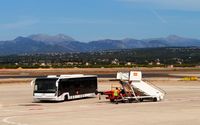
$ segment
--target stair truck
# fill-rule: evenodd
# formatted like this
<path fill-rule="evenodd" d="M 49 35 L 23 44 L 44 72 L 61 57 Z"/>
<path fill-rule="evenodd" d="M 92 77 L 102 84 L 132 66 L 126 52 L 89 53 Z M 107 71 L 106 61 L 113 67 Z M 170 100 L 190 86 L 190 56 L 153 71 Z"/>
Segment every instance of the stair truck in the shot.
<path fill-rule="evenodd" d="M 121 86 L 121 90 L 119 95 L 118 100 L 122 102 L 134 102 L 150 101 L 154 101 L 154 102 L 163 100 L 166 93 L 165 91 L 158 87 L 157 87 L 154 85 L 153 84 L 142 81 L 142 75 L 141 71 L 132 71 L 128 72 L 118 72 L 117 75 L 117 81 L 118 79 Z M 112 102 L 114 102 L 115 101 L 114 92 L 113 90 L 109 90 L 111 91 L 100 92 L 101 95 L 106 95 L 106 99 L 108 99 Z"/>

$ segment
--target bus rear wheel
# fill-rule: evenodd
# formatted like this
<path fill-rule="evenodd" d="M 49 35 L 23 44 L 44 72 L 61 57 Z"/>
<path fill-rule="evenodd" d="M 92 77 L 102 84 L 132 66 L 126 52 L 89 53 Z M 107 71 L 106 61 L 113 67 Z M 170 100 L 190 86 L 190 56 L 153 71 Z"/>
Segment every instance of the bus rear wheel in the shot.
<path fill-rule="evenodd" d="M 153 98 L 153 102 L 157 102 L 159 100 L 157 98 Z"/>
<path fill-rule="evenodd" d="M 66 95 L 65 94 L 64 101 L 67 101 L 68 99 L 68 95 Z"/>

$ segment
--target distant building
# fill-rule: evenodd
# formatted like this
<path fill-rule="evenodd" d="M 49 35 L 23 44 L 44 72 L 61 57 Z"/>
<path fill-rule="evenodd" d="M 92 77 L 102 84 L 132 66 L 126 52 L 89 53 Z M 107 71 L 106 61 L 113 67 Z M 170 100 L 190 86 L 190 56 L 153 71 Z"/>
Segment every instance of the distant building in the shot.
<path fill-rule="evenodd" d="M 84 64 L 87 66 L 91 65 L 87 62 Z"/>
<path fill-rule="evenodd" d="M 126 65 L 129 66 L 133 64 L 131 62 L 127 62 Z"/>
<path fill-rule="evenodd" d="M 117 65 L 119 65 L 119 60 L 118 59 L 114 59 L 111 63 Z"/>
<path fill-rule="evenodd" d="M 41 63 L 40 66 L 46 66 L 46 64 L 45 63 Z"/>
<path fill-rule="evenodd" d="M 177 61 L 178 64 L 182 64 L 182 62 L 181 61 Z"/>
<path fill-rule="evenodd" d="M 161 63 L 160 64 L 160 59 L 156 59 L 155 61 L 156 65 L 160 65 Z"/>
<path fill-rule="evenodd" d="M 168 65 L 167 68 L 174 68 L 174 65 Z"/>
<path fill-rule="evenodd" d="M 75 63 L 71 62 L 68 62 L 65 64 L 69 65 L 73 65 Z"/>
<path fill-rule="evenodd" d="M 153 65 L 153 62 L 150 62 L 147 64 L 152 65 Z"/>
<path fill-rule="evenodd" d="M 160 62 L 156 62 L 156 65 L 160 65 L 161 63 Z"/>

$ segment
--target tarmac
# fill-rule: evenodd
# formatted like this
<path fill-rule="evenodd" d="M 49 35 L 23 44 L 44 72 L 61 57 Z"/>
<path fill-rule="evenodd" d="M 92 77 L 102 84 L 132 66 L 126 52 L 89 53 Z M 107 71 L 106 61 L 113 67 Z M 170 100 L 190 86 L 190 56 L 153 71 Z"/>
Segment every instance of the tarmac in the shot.
<path fill-rule="evenodd" d="M 129 103 L 123 103 L 115 104 L 111 103 L 102 96 L 102 100 L 98 100 L 98 98 L 89 98 L 77 100 L 61 102 L 43 102 L 37 103 L 32 101 L 32 88 L 29 83 L 9 84 L 0 84 L 0 125 L 117 125 L 131 125 L 135 124 L 140 125 L 190 125 L 188 124 L 196 125 L 200 125 L 200 81 L 189 81 L 167 80 L 163 81 L 161 80 L 151 81 L 159 87 L 165 90 L 167 93 L 164 100 L 159 102 L 151 102 Z M 99 83 L 98 89 L 105 90 L 110 88 L 110 84 L 104 81 Z"/>

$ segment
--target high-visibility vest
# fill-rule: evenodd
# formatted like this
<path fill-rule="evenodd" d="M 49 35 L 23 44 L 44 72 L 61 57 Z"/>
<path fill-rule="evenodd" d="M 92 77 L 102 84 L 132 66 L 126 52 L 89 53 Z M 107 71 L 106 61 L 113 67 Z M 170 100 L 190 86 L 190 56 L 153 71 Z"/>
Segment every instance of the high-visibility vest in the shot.
<path fill-rule="evenodd" d="M 118 96 L 119 93 L 118 90 L 114 90 L 114 96 Z"/>

